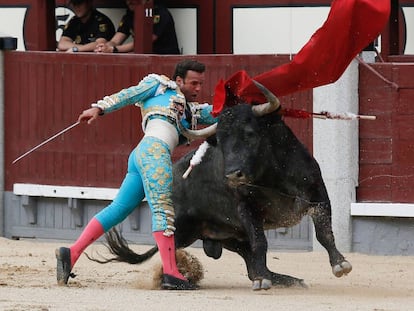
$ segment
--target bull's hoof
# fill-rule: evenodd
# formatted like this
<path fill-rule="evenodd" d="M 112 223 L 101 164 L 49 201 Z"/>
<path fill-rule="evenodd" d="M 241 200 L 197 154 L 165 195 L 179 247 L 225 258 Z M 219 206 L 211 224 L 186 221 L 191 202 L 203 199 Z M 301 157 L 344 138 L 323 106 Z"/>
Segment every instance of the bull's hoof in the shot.
<path fill-rule="evenodd" d="M 352 271 L 352 266 L 348 261 L 344 260 L 344 261 L 338 264 L 333 266 L 332 269 L 333 274 L 337 277 L 341 277 L 344 275 L 346 275 Z"/>
<path fill-rule="evenodd" d="M 272 281 L 267 279 L 256 279 L 258 280 L 254 280 L 252 284 L 252 288 L 254 291 L 263 290 L 261 289 L 267 290 L 271 288 L 272 286 Z"/>

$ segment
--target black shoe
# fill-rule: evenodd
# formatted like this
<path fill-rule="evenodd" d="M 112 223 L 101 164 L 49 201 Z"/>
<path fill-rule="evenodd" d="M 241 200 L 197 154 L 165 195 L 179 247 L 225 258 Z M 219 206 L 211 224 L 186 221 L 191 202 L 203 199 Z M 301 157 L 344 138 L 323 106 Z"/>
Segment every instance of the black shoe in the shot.
<path fill-rule="evenodd" d="M 168 274 L 163 274 L 162 277 L 161 289 L 174 290 L 196 290 L 198 287 L 195 285 L 190 283 L 189 281 L 180 279 Z"/>
<path fill-rule="evenodd" d="M 73 277 L 77 276 L 71 272 L 71 262 L 70 249 L 65 247 L 61 247 L 61 248 L 55 250 L 55 253 L 57 261 L 57 281 L 58 285 L 66 285 L 68 282 L 69 277 L 75 278 Z"/>

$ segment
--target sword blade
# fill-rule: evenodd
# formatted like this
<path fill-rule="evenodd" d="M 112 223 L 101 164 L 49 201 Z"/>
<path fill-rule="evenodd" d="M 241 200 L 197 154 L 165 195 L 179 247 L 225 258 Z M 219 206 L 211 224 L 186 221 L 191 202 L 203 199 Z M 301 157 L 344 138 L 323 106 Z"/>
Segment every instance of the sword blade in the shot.
<path fill-rule="evenodd" d="M 68 131 L 81 123 L 78 121 L 73 124 L 69 126 L 52 136 L 41 143 L 34 147 L 17 158 L 11 163 L 14 164 L 18 161 L 25 157 L 31 153 L 44 145 L 52 140 Z"/>

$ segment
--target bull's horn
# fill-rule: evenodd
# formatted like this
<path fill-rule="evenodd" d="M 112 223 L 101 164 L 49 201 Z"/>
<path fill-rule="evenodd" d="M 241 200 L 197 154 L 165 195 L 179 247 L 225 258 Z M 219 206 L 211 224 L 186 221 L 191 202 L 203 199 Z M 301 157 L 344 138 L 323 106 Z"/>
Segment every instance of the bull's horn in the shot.
<path fill-rule="evenodd" d="M 181 123 L 177 116 L 176 122 L 178 126 L 180 131 L 187 139 L 194 140 L 199 139 L 206 138 L 216 133 L 217 126 L 217 122 L 205 128 L 197 130 L 191 130 L 184 127 Z"/>
<path fill-rule="evenodd" d="M 263 116 L 272 112 L 276 110 L 280 107 L 280 102 L 278 98 L 264 86 L 260 83 L 254 80 L 253 81 L 255 84 L 262 92 L 268 101 L 268 102 L 264 104 L 256 105 L 252 106 L 253 114 L 258 117 Z"/>

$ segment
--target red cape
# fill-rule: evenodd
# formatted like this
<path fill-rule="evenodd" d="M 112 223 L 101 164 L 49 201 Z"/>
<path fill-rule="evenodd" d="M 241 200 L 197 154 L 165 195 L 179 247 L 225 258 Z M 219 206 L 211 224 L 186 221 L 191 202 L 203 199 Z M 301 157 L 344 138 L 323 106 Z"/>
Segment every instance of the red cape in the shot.
<path fill-rule="evenodd" d="M 216 86 L 213 104 L 213 114 L 217 115 L 225 105 L 232 105 L 236 97 L 248 102 L 262 103 L 266 101 L 263 95 L 252 82 L 252 78 L 261 83 L 277 96 L 281 96 L 335 82 L 343 73 L 355 56 L 371 43 L 381 32 L 389 19 L 390 9 L 390 0 L 334 0 L 327 19 L 321 28 L 316 31 L 309 40 L 295 56 L 291 62 L 280 66 L 251 78 L 245 71 L 238 71 L 226 81 L 221 80 Z"/>

